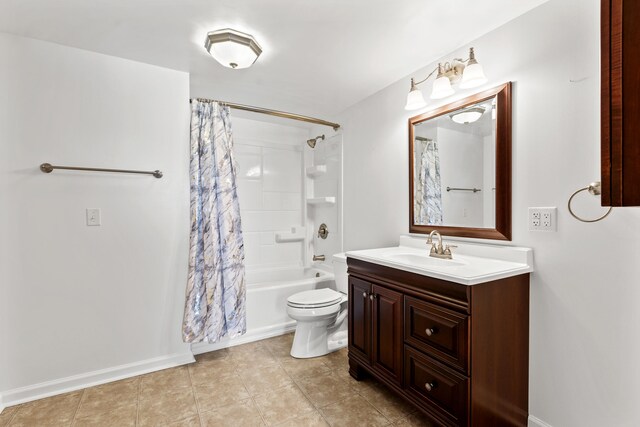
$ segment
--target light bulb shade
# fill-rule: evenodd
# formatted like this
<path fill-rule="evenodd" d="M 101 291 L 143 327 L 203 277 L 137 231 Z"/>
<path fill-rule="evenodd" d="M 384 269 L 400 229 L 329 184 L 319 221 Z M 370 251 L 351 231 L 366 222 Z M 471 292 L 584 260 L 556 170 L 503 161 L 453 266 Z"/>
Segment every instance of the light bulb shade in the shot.
<path fill-rule="evenodd" d="M 460 88 L 464 89 L 473 88 L 481 85 L 487 82 L 487 79 L 483 71 L 483 66 L 476 62 L 468 65 L 464 70 L 462 80 L 460 84 Z"/>
<path fill-rule="evenodd" d="M 247 68 L 253 64 L 262 52 L 262 49 L 255 39 L 251 35 L 230 29 L 224 29 L 216 31 L 208 32 L 205 43 L 205 47 L 212 57 L 222 65 L 229 68 L 238 69 Z"/>
<path fill-rule="evenodd" d="M 475 122 L 480 119 L 484 113 L 486 109 L 479 107 L 473 107 L 454 113 L 450 115 L 451 120 L 459 124 L 466 124 Z"/>
<path fill-rule="evenodd" d="M 416 87 L 408 93 L 407 98 L 407 102 L 405 106 L 405 110 L 414 110 L 422 108 L 426 106 L 427 104 L 425 100 L 421 91 Z"/>
<path fill-rule="evenodd" d="M 451 85 L 449 78 L 445 76 L 441 76 L 443 77 L 439 77 L 434 81 L 431 96 L 430 94 L 431 99 L 439 99 L 444 98 L 455 93 Z"/>

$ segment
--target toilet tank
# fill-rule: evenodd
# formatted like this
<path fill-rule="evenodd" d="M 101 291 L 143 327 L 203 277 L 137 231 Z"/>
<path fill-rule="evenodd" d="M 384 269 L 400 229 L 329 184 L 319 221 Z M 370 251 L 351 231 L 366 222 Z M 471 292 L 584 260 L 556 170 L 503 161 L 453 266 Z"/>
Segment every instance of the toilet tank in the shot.
<path fill-rule="evenodd" d="M 332 261 L 335 279 L 336 286 L 336 290 L 345 294 L 348 294 L 348 281 L 347 268 L 346 257 L 345 253 L 334 254 Z"/>

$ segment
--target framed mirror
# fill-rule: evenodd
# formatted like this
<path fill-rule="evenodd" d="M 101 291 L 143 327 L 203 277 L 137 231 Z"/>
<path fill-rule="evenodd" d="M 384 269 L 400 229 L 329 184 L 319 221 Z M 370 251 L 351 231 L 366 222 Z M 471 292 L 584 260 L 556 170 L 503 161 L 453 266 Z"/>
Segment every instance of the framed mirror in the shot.
<path fill-rule="evenodd" d="M 511 161 L 511 134 L 512 130 L 511 101 L 511 82 L 471 96 L 409 119 L 409 194 L 410 232 L 427 234 L 437 229 L 442 235 L 503 240 L 511 240 L 511 184 L 512 180 Z"/>

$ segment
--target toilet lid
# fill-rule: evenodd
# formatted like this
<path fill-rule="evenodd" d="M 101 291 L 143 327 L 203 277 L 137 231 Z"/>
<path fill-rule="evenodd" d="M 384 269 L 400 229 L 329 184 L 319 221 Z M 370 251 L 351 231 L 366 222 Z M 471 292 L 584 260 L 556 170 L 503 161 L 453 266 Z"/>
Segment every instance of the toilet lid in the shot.
<path fill-rule="evenodd" d="M 289 297 L 287 301 L 290 306 L 303 307 L 322 307 L 332 305 L 340 302 L 342 298 L 342 294 L 331 289 L 325 288 L 323 289 L 319 289 L 300 292 Z"/>

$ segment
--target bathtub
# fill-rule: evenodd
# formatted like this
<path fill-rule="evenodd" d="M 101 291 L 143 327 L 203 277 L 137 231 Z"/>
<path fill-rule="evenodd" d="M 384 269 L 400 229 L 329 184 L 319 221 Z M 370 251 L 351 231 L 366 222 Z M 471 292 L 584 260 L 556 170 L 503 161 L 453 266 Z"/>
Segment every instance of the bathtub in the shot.
<path fill-rule="evenodd" d="M 315 268 L 290 268 L 259 270 L 254 269 L 246 272 L 247 300 L 246 304 L 247 316 L 247 333 L 233 339 L 225 338 L 214 344 L 197 343 L 192 345 L 192 353 L 198 354 L 267 338 L 294 331 L 296 322 L 287 315 L 286 310 L 288 297 L 293 294 L 302 291 L 325 288 L 336 289 L 334 278 L 333 274 Z"/>

